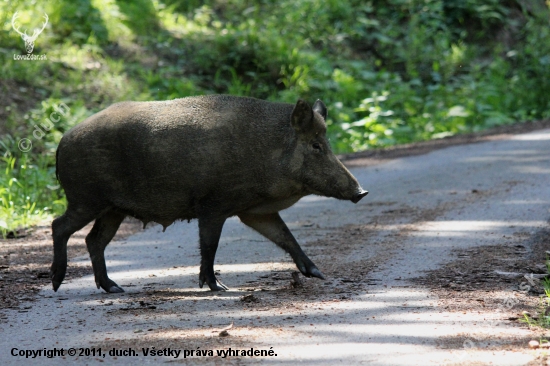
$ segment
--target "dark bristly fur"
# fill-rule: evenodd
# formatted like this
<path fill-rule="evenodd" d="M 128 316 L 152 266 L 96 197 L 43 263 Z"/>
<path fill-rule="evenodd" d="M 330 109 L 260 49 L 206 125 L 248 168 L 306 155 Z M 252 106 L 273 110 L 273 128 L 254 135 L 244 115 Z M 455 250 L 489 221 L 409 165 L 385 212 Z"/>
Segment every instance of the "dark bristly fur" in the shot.
<path fill-rule="evenodd" d="M 221 95 L 213 95 L 156 102 L 128 102 L 118 103 L 90 117 L 65 134 L 58 147 L 56 173 L 68 200 L 67 212 L 53 221 L 54 257 L 51 272 L 52 285 L 56 291 L 64 278 L 67 264 L 66 243 L 72 234 L 95 219 L 95 223 L 86 240 L 93 266 L 97 286 L 108 292 L 124 291 L 107 276 L 103 251 L 127 214 L 146 222 L 154 221 L 166 227 L 176 220 L 199 219 L 201 262 L 199 285 L 206 283 L 213 290 L 227 289 L 214 276 L 213 264 L 222 228 L 226 218 L 237 215 L 246 224 L 288 252 L 303 275 L 323 278 L 322 274 L 302 250 L 280 217 L 278 212 L 292 205 L 305 195 L 316 194 L 356 202 L 366 194 L 357 181 L 332 153 L 325 135 L 326 106 L 318 100 L 312 108 L 301 99 L 296 105 L 269 102 L 256 99 Z"/>

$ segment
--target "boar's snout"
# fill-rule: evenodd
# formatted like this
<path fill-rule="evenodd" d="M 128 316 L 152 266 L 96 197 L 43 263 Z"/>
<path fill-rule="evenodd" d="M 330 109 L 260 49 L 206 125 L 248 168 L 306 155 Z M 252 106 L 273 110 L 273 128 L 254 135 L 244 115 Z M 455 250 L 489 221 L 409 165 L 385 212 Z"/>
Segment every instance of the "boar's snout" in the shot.
<path fill-rule="evenodd" d="M 369 192 L 362 189 L 359 192 L 354 195 L 351 199 L 352 202 L 355 203 L 359 202 L 362 198 L 368 194 L 368 193 Z"/>

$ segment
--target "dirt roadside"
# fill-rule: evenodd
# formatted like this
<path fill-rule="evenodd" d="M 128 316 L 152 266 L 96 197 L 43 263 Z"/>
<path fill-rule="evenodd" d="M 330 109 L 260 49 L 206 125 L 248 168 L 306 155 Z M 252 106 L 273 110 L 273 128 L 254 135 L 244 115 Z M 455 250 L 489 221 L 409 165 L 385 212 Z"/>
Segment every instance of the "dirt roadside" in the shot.
<path fill-rule="evenodd" d="M 41 287 L 50 285 L 49 273 L 52 257 L 52 249 L 51 230 L 49 226 L 44 225 L 28 229 L 22 236 L 14 239 L 0 239 L 0 309 L 17 309 L 20 302 L 32 300 Z M 73 258 L 87 253 L 85 238 L 92 227 L 92 222 L 71 237 L 68 246 L 68 257 Z M 143 223 L 132 218 L 127 218 L 122 224 L 113 241 L 120 241 L 129 236 L 142 230 Z M 88 267 L 68 267 L 66 280 L 92 273 L 91 262 Z"/>
<path fill-rule="evenodd" d="M 491 350 L 505 350 L 515 352 L 528 351 L 530 341 L 550 341 L 550 331 L 539 327 L 530 327 L 525 320 L 525 311 L 532 318 L 538 319 L 545 308 L 544 303 L 546 297 L 540 278 L 549 272 L 545 264 L 550 252 L 550 230 L 545 229 L 532 235 L 520 230 L 508 237 L 503 237 L 506 243 L 502 245 L 482 246 L 456 250 L 453 256 L 457 259 L 435 270 L 429 272 L 424 276 L 412 279 L 413 283 L 429 289 L 437 298 L 438 307 L 450 314 L 483 313 L 499 313 L 499 322 L 511 327 L 529 329 L 531 335 L 509 337 L 487 336 L 474 338 L 467 334 L 451 337 L 443 337 L 437 342 L 440 348 L 457 350 L 464 348 L 465 342 L 475 342 L 476 346 Z M 527 365 L 532 366 L 545 366 L 550 364 L 549 349 L 538 349 L 534 360 Z"/>
<path fill-rule="evenodd" d="M 371 166 L 383 163 L 392 159 L 425 154 L 435 150 L 452 146 L 506 139 L 515 134 L 526 133 L 550 127 L 550 120 L 542 120 L 497 127 L 476 133 L 462 134 L 439 139 L 414 143 L 379 149 L 368 150 L 361 152 L 339 155 L 339 159 L 349 167 Z"/>

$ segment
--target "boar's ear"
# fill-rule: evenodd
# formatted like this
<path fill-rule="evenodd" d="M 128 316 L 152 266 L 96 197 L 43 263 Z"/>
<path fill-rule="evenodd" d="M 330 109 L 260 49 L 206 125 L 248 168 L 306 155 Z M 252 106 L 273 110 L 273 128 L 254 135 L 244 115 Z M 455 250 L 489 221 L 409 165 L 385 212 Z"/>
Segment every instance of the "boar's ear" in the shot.
<path fill-rule="evenodd" d="M 314 104 L 312 109 L 314 110 L 312 111 L 319 113 L 323 118 L 326 122 L 327 114 L 327 109 L 325 105 L 322 101 L 318 99 Z"/>
<path fill-rule="evenodd" d="M 311 124 L 312 124 L 313 114 L 312 108 L 308 104 L 308 103 L 300 99 L 296 104 L 292 112 L 291 119 L 291 124 L 294 129 L 298 132 L 305 131 L 310 128 Z"/>

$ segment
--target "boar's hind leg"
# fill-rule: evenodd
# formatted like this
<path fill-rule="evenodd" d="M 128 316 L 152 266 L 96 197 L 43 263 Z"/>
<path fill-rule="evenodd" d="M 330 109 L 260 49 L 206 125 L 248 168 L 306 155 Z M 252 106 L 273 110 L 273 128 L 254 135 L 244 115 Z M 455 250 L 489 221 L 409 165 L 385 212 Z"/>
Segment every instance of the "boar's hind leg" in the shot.
<path fill-rule="evenodd" d="M 307 277 L 316 277 L 324 279 L 323 275 L 311 260 L 307 257 L 278 213 L 270 214 L 240 214 L 238 215 L 242 222 L 276 244 L 290 254 L 301 273 Z"/>
<path fill-rule="evenodd" d="M 108 277 L 105 263 L 104 252 L 105 248 L 114 236 L 125 216 L 126 215 L 110 210 L 96 220 L 92 229 L 86 238 L 86 244 L 92 263 L 97 288 L 101 288 L 107 292 L 112 293 L 119 293 L 125 291 Z"/>
<path fill-rule="evenodd" d="M 50 277 L 54 291 L 57 291 L 65 277 L 67 266 L 67 243 L 71 235 L 82 228 L 94 219 L 93 214 L 87 214 L 76 209 L 70 203 L 66 212 L 61 216 L 52 221 L 52 232 L 54 251 L 53 260 L 50 271 Z"/>
<path fill-rule="evenodd" d="M 212 291 L 224 291 L 229 289 L 215 277 L 214 270 L 214 261 L 220 237 L 225 220 L 225 218 L 199 218 L 199 234 L 200 240 L 201 262 L 199 281 L 199 287 L 202 288 L 205 282 Z"/>

